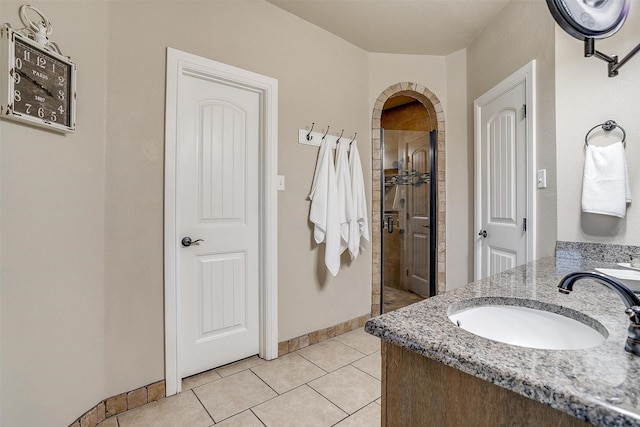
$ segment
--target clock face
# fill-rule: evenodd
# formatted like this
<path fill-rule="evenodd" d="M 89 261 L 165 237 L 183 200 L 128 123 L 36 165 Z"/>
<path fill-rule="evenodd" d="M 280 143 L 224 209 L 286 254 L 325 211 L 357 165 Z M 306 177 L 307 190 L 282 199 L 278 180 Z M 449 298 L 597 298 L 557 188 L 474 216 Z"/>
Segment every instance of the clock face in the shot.
<path fill-rule="evenodd" d="M 13 111 L 37 119 L 70 128 L 74 128 L 72 111 L 73 85 L 73 64 L 62 60 L 42 48 L 36 47 L 16 37 L 14 47 L 13 100 Z"/>

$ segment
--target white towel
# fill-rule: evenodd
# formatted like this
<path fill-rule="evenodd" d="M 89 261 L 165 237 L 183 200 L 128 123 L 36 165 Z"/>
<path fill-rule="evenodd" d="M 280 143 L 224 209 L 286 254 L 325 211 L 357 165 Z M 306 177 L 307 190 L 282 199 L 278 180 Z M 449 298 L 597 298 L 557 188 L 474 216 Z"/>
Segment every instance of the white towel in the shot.
<path fill-rule="evenodd" d="M 337 275 L 340 265 L 340 229 L 337 196 L 337 182 L 332 149 L 326 139 L 322 139 L 319 151 L 311 192 L 309 196 L 311 203 L 309 218 L 314 224 L 314 240 L 319 244 L 325 242 L 325 264 L 333 276 Z"/>
<path fill-rule="evenodd" d="M 385 184 L 384 208 L 384 210 L 387 211 L 396 210 L 394 207 L 397 193 L 398 189 L 397 185 L 393 184 L 388 190 Z"/>
<path fill-rule="evenodd" d="M 341 236 L 340 251 L 341 255 L 349 246 L 350 232 L 350 222 L 355 219 L 353 213 L 354 205 L 352 197 L 352 182 L 348 156 L 349 141 L 345 140 L 341 140 L 336 149 L 336 165 L 337 185 L 338 209 L 340 225 L 340 232 Z"/>
<path fill-rule="evenodd" d="M 404 206 L 405 198 L 405 189 L 403 188 L 398 188 L 398 189 L 395 194 L 395 196 L 393 202 L 393 210 L 396 211 L 401 211 Z"/>
<path fill-rule="evenodd" d="M 351 173 L 353 208 L 354 219 L 351 223 L 350 228 L 349 249 L 352 259 L 356 259 L 361 251 L 364 251 L 366 244 L 370 241 L 369 234 L 368 218 L 363 173 L 356 141 L 351 142 L 351 148 L 349 156 L 349 165 Z"/>
<path fill-rule="evenodd" d="M 619 142 L 607 146 L 601 147 L 589 145 L 586 148 L 582 193 L 582 212 L 608 215 L 624 218 L 626 214 L 626 206 L 631 200 L 626 158 L 623 143 Z"/>

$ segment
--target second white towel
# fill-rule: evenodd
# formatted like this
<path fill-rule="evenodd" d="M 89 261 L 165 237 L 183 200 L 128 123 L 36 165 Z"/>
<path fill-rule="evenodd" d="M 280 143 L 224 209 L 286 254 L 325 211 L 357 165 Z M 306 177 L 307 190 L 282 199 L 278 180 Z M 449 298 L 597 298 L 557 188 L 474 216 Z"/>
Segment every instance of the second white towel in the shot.
<path fill-rule="evenodd" d="M 631 202 L 631 197 L 625 152 L 622 141 L 607 146 L 601 147 L 590 145 L 586 147 L 582 193 L 582 212 L 606 215 L 625 218 L 627 203 Z"/>

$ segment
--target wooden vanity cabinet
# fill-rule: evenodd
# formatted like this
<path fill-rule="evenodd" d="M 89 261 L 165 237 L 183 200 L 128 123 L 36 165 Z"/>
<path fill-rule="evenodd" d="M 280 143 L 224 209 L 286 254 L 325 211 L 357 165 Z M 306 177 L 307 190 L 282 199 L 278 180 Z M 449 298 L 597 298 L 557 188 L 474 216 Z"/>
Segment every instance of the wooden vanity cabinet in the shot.
<path fill-rule="evenodd" d="M 424 426 L 447 427 L 473 426 L 477 427 L 516 426 L 520 427 L 529 426 L 534 427 L 548 426 L 561 427 L 586 426 L 590 424 L 562 412 L 460 371 L 406 349 L 382 340 L 382 426 L 395 427 L 420 427 Z"/>

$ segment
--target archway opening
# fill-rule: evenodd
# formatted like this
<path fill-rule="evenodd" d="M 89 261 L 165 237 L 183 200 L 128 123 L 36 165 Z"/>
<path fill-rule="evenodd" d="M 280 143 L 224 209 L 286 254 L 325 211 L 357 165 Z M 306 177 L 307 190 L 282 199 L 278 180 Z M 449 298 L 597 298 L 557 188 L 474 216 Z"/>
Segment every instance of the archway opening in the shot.
<path fill-rule="evenodd" d="M 445 138 L 444 115 L 441 103 L 435 95 L 425 87 L 412 83 L 400 83 L 387 88 L 378 98 L 373 109 L 372 124 L 373 181 L 372 190 L 372 246 L 373 250 L 372 289 L 372 314 L 376 315 L 393 307 L 382 308 L 381 296 L 385 287 L 395 281 L 396 288 L 412 288 L 415 295 L 427 296 L 442 293 L 446 289 L 445 260 L 446 249 Z M 420 164 L 429 142 L 427 135 L 431 129 L 433 169 Z M 417 232 L 418 228 L 431 231 L 435 228 L 433 243 L 429 247 L 432 252 L 427 255 L 425 246 L 420 246 L 420 239 L 424 240 L 429 233 Z M 430 215 L 426 214 L 425 206 L 409 199 L 420 194 L 429 194 Z M 421 290 L 420 275 L 424 278 L 427 266 L 419 263 L 432 255 L 433 259 L 429 273 L 431 280 L 423 281 Z M 394 256 L 403 252 L 405 256 L 393 268 Z M 384 244 L 393 255 L 385 260 Z M 386 134 L 387 141 L 386 150 L 381 148 Z M 431 293 L 423 286 L 432 286 Z M 397 141 L 407 135 L 409 140 Z M 394 250 L 387 244 L 396 245 Z M 432 227 L 427 226 L 432 218 Z M 393 155 L 397 157 L 394 164 Z"/>

